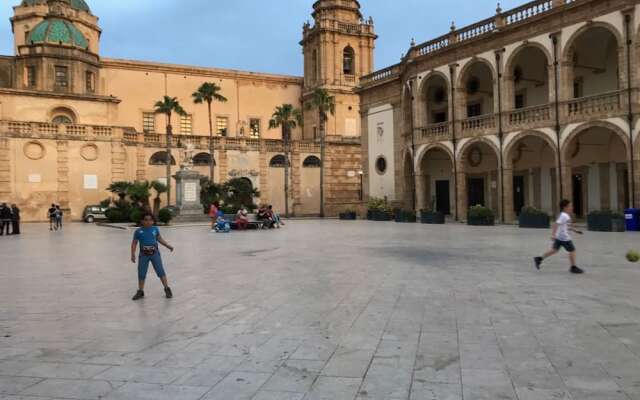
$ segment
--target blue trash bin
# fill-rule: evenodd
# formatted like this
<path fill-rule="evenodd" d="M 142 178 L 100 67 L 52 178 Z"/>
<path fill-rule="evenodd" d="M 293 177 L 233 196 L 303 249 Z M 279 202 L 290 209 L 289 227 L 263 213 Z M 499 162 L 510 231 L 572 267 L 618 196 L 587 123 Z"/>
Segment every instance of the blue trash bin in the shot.
<path fill-rule="evenodd" d="M 636 232 L 640 231 L 640 209 L 631 208 L 625 210 L 625 222 L 627 231 Z"/>

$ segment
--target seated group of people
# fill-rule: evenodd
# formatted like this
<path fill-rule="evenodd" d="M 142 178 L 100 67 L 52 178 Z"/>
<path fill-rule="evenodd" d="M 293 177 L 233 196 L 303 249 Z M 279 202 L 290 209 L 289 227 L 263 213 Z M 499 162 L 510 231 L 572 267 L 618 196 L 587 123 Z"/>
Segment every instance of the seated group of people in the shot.
<path fill-rule="evenodd" d="M 212 220 L 211 231 L 219 233 L 227 233 L 231 231 L 233 224 L 237 230 L 247 230 L 251 222 L 249 217 L 249 213 L 246 207 L 241 206 L 237 213 L 233 222 L 226 219 L 224 212 L 221 210 L 218 202 L 214 202 L 210 207 L 209 215 Z M 262 206 L 257 210 L 257 221 L 262 222 L 262 229 L 268 229 L 279 228 L 285 224 L 281 220 L 280 216 L 273 209 L 272 205 Z"/>

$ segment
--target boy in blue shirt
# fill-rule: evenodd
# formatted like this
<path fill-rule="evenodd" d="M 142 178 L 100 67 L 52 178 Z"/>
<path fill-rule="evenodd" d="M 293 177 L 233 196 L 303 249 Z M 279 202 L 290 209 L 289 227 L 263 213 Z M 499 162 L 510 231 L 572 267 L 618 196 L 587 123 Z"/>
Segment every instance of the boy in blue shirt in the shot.
<path fill-rule="evenodd" d="M 151 263 L 157 275 L 160 279 L 164 287 L 166 297 L 170 298 L 174 297 L 168 284 L 166 274 L 164 270 L 158 244 L 161 244 L 172 252 L 175 249 L 165 241 L 160 234 L 159 228 L 154 226 L 155 222 L 154 216 L 149 213 L 145 213 L 141 220 L 141 227 L 136 230 L 134 234 L 131 246 L 131 259 L 132 263 L 136 264 L 136 253 L 138 242 L 140 245 L 140 251 L 138 261 L 138 274 L 139 288 L 132 300 L 136 301 L 144 298 L 144 287 L 149 265 Z"/>

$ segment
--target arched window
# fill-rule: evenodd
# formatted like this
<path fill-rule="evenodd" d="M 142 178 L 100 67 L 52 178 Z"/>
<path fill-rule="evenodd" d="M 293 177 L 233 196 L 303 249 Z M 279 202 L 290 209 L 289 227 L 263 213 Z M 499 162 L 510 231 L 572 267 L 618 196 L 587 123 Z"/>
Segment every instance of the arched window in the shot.
<path fill-rule="evenodd" d="M 161 152 L 157 152 L 152 155 L 149 161 L 149 165 L 166 165 L 167 155 L 168 154 L 164 151 L 159 151 Z M 172 154 L 171 159 L 171 165 L 176 165 L 176 161 Z"/>
<path fill-rule="evenodd" d="M 303 168 L 320 168 L 321 166 L 321 161 L 318 157 L 314 156 L 308 156 L 303 162 Z"/>
<path fill-rule="evenodd" d="M 194 166 L 209 166 L 212 161 L 214 166 L 216 165 L 216 164 L 209 153 L 198 153 L 193 159 Z"/>
<path fill-rule="evenodd" d="M 285 166 L 285 156 L 283 155 L 275 155 L 271 160 L 269 166 L 272 168 L 284 168 Z"/>
<path fill-rule="evenodd" d="M 52 110 L 50 114 L 52 123 L 57 125 L 62 124 L 76 124 L 76 118 L 75 113 L 71 110 L 65 107 L 59 107 Z"/>
<path fill-rule="evenodd" d="M 355 52 L 351 46 L 347 46 L 343 52 L 343 73 L 346 75 L 355 75 Z"/>

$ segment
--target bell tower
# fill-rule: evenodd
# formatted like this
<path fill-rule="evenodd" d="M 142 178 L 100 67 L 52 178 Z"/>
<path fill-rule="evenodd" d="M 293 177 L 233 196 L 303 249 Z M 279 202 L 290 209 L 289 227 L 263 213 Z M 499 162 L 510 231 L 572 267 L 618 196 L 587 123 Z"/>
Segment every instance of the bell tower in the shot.
<path fill-rule="evenodd" d="M 361 10 L 360 3 L 356 0 L 317 0 L 313 6 L 313 24 L 308 22 L 303 25 L 303 38 L 301 42 L 304 56 L 304 74 L 303 105 L 307 103 L 315 89 L 324 88 L 335 98 L 336 106 L 335 115 L 329 117 L 326 133 L 328 137 L 335 136 L 360 137 L 359 96 L 354 92 L 361 77 L 373 71 L 373 54 L 376 37 L 372 18 L 364 19 Z M 318 118 L 315 112 L 305 112 L 304 139 L 318 138 Z"/>

